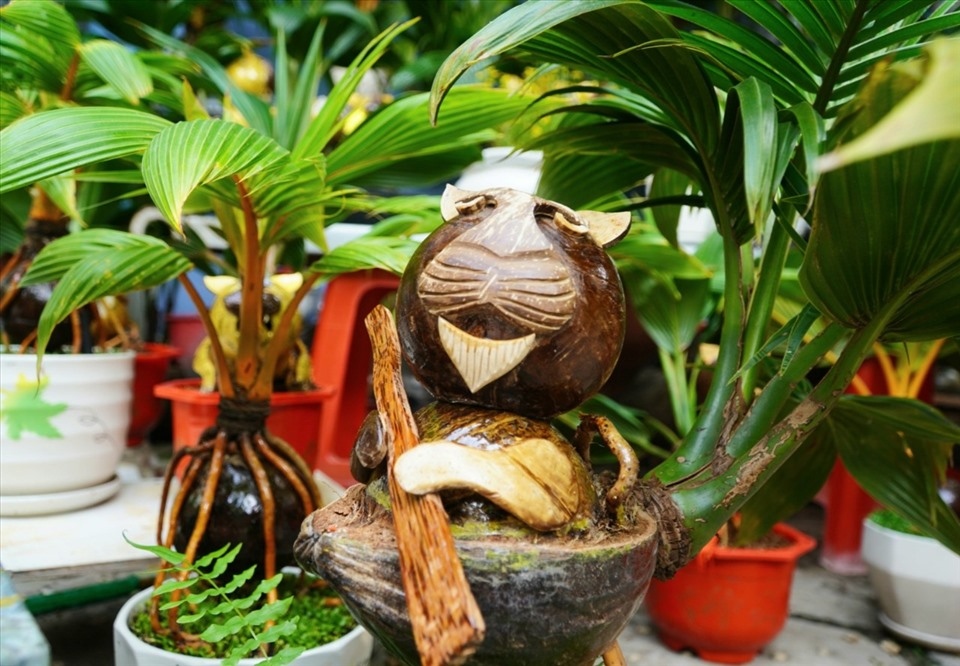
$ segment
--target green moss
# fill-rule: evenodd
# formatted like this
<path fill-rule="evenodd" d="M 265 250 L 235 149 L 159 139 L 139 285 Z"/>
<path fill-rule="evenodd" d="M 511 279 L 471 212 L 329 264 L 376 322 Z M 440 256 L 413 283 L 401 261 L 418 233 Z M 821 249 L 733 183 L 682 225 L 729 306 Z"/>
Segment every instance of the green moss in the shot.
<path fill-rule="evenodd" d="M 274 653 L 286 647 L 297 647 L 308 649 L 331 642 L 349 633 L 357 623 L 332 589 L 321 581 L 292 575 L 284 577 L 277 590 L 280 599 L 292 596 L 293 600 L 285 618 L 296 621 L 297 629 L 292 636 L 279 639 L 274 645 Z M 250 636 L 242 634 L 229 637 L 214 644 L 206 642 L 178 648 L 171 636 L 166 633 L 159 634 L 153 631 L 146 606 L 133 614 L 130 624 L 131 631 L 142 640 L 163 650 L 199 657 L 222 658 L 228 655 L 233 648 L 243 643 Z M 210 623 L 202 619 L 182 628 L 191 633 L 200 634 Z M 161 623 L 164 627 L 168 626 L 166 613 L 160 613 Z M 210 599 L 202 603 L 213 605 L 220 600 Z"/>
<path fill-rule="evenodd" d="M 392 507 L 386 476 L 382 476 L 367 484 L 366 489 L 366 494 L 375 502 L 385 510 L 391 511 Z"/>
<path fill-rule="evenodd" d="M 904 519 L 889 509 L 881 509 L 872 513 L 869 517 L 870 521 L 882 527 L 893 530 L 909 534 L 922 535 L 921 531 Z"/>
<path fill-rule="evenodd" d="M 451 532 L 455 538 L 469 539 L 496 536 L 517 539 L 523 539 L 530 536 L 531 530 L 520 525 L 502 521 L 490 521 L 468 520 L 458 524 L 451 524 Z"/>

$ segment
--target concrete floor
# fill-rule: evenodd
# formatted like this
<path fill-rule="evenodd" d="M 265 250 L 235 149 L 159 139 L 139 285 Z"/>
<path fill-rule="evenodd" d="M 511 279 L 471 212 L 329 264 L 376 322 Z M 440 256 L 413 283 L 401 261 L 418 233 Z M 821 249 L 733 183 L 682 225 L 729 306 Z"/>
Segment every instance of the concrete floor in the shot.
<path fill-rule="evenodd" d="M 899 640 L 885 632 L 879 623 L 873 593 L 865 576 L 837 576 L 818 565 L 817 550 L 802 558 L 796 574 L 791 599 L 791 615 L 784 630 L 752 663 L 758 666 L 781 664 L 806 666 L 960 666 L 960 656 L 927 650 Z M 37 621 L 51 645 L 54 666 L 108 666 L 113 663 L 112 622 L 124 599 L 38 616 Z M 621 636 L 620 643 L 628 664 L 632 666 L 701 666 L 706 663 L 689 653 L 676 653 L 663 646 L 656 638 L 645 612 L 641 609 Z M 815 504 L 790 521 L 813 536 L 818 537 L 823 513 Z M 371 666 L 389 666 L 391 660 L 378 651 Z"/>

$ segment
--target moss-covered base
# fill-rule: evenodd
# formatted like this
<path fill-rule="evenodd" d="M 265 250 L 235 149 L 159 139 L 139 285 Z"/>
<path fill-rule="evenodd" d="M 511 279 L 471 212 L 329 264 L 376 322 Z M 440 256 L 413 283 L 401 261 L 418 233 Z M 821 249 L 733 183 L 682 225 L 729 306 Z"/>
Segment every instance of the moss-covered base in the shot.
<path fill-rule="evenodd" d="M 651 578 L 656 559 L 656 528 L 651 518 L 634 511 L 628 526 L 597 528 L 585 533 L 551 534 L 497 531 L 485 534 L 475 531 L 456 535 L 457 548 L 474 595 L 486 620 L 486 636 L 470 665 L 561 666 L 589 666 L 613 642 L 641 602 Z M 344 498 L 316 512 L 305 523 L 294 549 L 302 566 L 328 580 L 361 622 L 393 654 L 407 664 L 419 664 L 400 578 L 397 550 L 391 515 L 359 486 L 354 486 Z"/>

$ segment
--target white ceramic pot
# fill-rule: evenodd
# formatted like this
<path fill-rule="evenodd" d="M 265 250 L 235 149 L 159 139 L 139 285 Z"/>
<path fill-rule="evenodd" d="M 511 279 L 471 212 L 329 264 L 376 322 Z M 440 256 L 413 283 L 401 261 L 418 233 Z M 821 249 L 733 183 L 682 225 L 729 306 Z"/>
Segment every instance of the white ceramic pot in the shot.
<path fill-rule="evenodd" d="M 482 149 L 482 161 L 468 166 L 455 184 L 458 188 L 470 191 L 477 191 L 498 187 L 508 187 L 524 192 L 535 193 L 538 185 L 543 158 L 541 151 L 513 152 L 514 148 L 498 146 Z"/>
<path fill-rule="evenodd" d="M 109 481 L 114 475 L 125 448 L 131 413 L 135 353 L 131 351 L 105 354 L 48 354 L 43 357 L 39 394 L 35 392 L 37 387 L 36 356 L 32 354 L 0 353 L 0 451 L 3 463 L 0 467 L 0 491 L 4 495 L 33 495 L 55 493 L 86 488 Z"/>
<path fill-rule="evenodd" d="M 861 552 L 881 610 L 880 621 L 891 632 L 910 641 L 938 649 L 960 652 L 960 557 L 932 538 L 909 534 L 889 529 L 876 524 L 868 518 L 864 523 Z"/>
<path fill-rule="evenodd" d="M 180 655 L 159 649 L 140 640 L 129 628 L 129 619 L 135 610 L 147 603 L 153 588 L 147 588 L 132 596 L 120 610 L 114 622 L 114 644 L 115 666 L 220 666 L 222 660 Z M 350 632 L 336 641 L 306 650 L 293 662 L 294 666 L 368 666 L 372 654 L 373 638 L 364 628 L 358 626 Z M 253 666 L 263 660 L 254 658 L 240 659 L 239 666 Z"/>

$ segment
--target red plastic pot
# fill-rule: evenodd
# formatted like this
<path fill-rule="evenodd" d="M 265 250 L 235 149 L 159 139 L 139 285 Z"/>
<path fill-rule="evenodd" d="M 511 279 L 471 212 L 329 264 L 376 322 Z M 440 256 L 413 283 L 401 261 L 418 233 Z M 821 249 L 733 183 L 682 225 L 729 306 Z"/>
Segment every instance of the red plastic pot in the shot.
<path fill-rule="evenodd" d="M 684 567 L 669 581 L 653 581 L 645 599 L 645 604 L 661 641 L 673 650 L 691 649 L 702 659 L 716 663 L 737 664 L 748 662 L 780 633 L 786 621 L 792 580 L 797 560 L 817 545 L 813 538 L 785 524 L 777 524 L 773 531 L 790 542 L 785 547 L 766 549 L 721 547 L 715 537 L 694 560 Z"/>
<path fill-rule="evenodd" d="M 820 564 L 829 571 L 844 575 L 863 575 L 868 571 L 861 555 L 862 525 L 867 515 L 880 505 L 864 491 L 846 469 L 842 462 L 838 459 L 819 497 L 825 508 L 823 536 L 820 555 Z M 873 395 L 889 395 L 890 388 L 877 357 L 870 357 L 863 362 L 857 373 Z M 934 387 L 934 372 L 926 376 L 918 395 L 919 400 L 932 404 Z M 846 389 L 846 393 L 857 393 L 851 386 Z"/>
<path fill-rule="evenodd" d="M 319 435 L 323 404 L 335 393 L 331 388 L 321 387 L 316 390 L 274 393 L 271 400 L 271 411 L 266 421 L 266 430 L 290 444 L 308 464 L 314 460 Z M 203 431 L 216 423 L 220 394 L 200 392 L 200 379 L 179 379 L 156 385 L 155 393 L 158 397 L 170 400 L 172 409 L 173 447 L 175 451 L 181 448 L 198 444 Z"/>
<path fill-rule="evenodd" d="M 142 350 L 137 352 L 134 363 L 133 399 L 131 421 L 127 439 L 127 446 L 135 446 L 140 443 L 160 419 L 164 405 L 162 401 L 154 395 L 154 387 L 165 380 L 171 361 L 179 355 L 180 350 L 173 346 L 157 343 L 145 343 Z"/>

